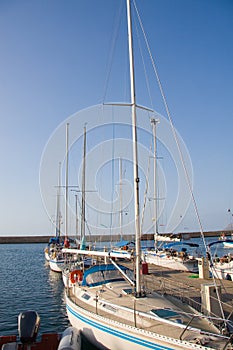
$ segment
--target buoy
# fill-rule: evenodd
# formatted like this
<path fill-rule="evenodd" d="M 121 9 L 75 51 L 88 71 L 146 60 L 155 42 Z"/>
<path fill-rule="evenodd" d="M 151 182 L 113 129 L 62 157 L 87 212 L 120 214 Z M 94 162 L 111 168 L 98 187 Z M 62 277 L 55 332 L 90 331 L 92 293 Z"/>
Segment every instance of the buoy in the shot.
<path fill-rule="evenodd" d="M 80 270 L 75 270 L 71 272 L 70 275 L 70 279 L 71 283 L 81 282 L 83 277 L 83 272 Z"/>

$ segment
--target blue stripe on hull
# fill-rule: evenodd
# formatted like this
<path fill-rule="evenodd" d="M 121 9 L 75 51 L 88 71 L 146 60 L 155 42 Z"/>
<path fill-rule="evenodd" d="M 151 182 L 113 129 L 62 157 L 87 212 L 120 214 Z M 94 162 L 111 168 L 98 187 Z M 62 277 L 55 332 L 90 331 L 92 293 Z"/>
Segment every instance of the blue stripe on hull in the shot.
<path fill-rule="evenodd" d="M 74 311 L 71 307 L 66 304 L 67 310 L 75 317 L 86 324 L 88 324 L 92 327 L 100 330 L 104 332 L 115 336 L 121 339 L 123 339 L 135 344 L 142 346 L 143 346 L 148 349 L 161 350 L 161 349 L 166 350 L 170 350 L 175 349 L 166 346 L 158 345 L 148 341 L 140 339 L 130 335 L 117 330 L 114 330 L 107 327 L 89 319 L 85 317 Z"/>

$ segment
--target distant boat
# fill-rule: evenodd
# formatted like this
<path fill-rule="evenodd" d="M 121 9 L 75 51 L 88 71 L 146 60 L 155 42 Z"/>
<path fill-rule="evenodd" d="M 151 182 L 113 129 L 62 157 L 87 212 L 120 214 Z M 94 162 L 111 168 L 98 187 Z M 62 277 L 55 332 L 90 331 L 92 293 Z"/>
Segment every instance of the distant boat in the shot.
<path fill-rule="evenodd" d="M 227 241 L 223 241 L 223 246 L 226 248 L 233 248 L 233 240 L 225 240 Z"/>
<path fill-rule="evenodd" d="M 221 279 L 229 280 L 233 281 L 233 255 L 231 258 L 226 256 L 225 257 L 221 257 L 219 260 L 215 260 L 213 266 L 213 273 L 216 278 Z"/>
<path fill-rule="evenodd" d="M 91 257 L 86 257 L 82 255 L 76 254 L 71 254 L 69 249 L 66 254 L 68 254 L 71 258 L 69 262 L 68 258 L 64 265 L 63 263 L 62 272 L 62 276 L 63 282 L 65 287 L 69 287 L 71 282 L 72 284 L 77 278 L 77 282 L 80 278 L 80 275 L 85 267 L 89 267 L 96 263 L 96 259 Z M 85 250 L 87 249 L 86 245 L 85 230 L 86 219 L 85 214 L 85 194 L 86 190 L 85 187 L 85 181 L 86 159 L 86 126 L 84 127 L 83 142 L 83 163 L 82 186 L 82 208 L 81 219 L 82 217 L 81 224 L 81 238 L 79 246 L 79 250 Z"/>
<path fill-rule="evenodd" d="M 212 257 L 210 256 L 209 255 L 210 263 L 210 269 L 215 278 L 222 279 L 224 279 L 233 281 L 233 254 L 229 253 L 221 257 L 210 258 Z M 222 240 L 212 242 L 208 245 L 209 247 L 210 248 L 215 245 L 223 244 L 225 248 L 226 243 L 227 244 L 232 245 L 229 247 L 233 247 L 232 242 L 233 244 L 232 240 L 225 239 L 224 241 L 220 241 Z"/>
<path fill-rule="evenodd" d="M 219 238 L 220 241 L 222 241 L 224 248 L 233 248 L 233 235 L 232 233 L 230 237 L 232 238 L 229 239 L 224 232 L 223 232 Z"/>
<path fill-rule="evenodd" d="M 134 190 L 135 230 L 135 250 L 131 253 L 108 251 L 109 252 L 71 249 L 70 252 L 85 256 L 103 258 L 105 262 L 101 262 L 83 271 L 83 275 L 80 274 L 66 290 L 66 310 L 71 324 L 81 330 L 90 342 L 101 342 L 104 348 L 115 350 L 170 349 L 226 349 L 231 340 L 228 326 L 230 322 L 219 317 L 211 317 L 210 313 L 206 316 L 184 302 L 165 294 L 160 294 L 152 290 L 148 290 L 143 282 L 143 274 L 141 260 L 141 247 L 139 191 L 139 185 L 137 137 L 137 123 L 136 113 L 138 109 L 135 98 L 135 89 L 133 49 L 132 40 L 131 1 L 127 0 L 128 28 L 131 94 L 131 101 L 129 107 L 132 118 L 132 138 L 134 173 L 132 177 L 132 186 Z M 126 262 L 128 259 L 133 261 L 133 269 L 130 269 Z M 117 263 L 119 258 L 125 260 L 124 264 Z M 153 111 L 147 110 L 148 114 L 153 114 Z M 218 326 L 221 319 L 221 327 Z M 69 251 L 65 248 L 64 253 Z"/>
<path fill-rule="evenodd" d="M 163 247 L 157 250 L 145 250 L 142 254 L 143 259 L 148 263 L 154 264 L 158 266 L 166 267 L 174 270 L 183 271 L 188 271 L 194 273 L 198 273 L 198 263 L 197 256 L 190 254 L 189 249 L 192 248 L 197 248 L 200 246 L 197 244 L 184 242 L 173 242 L 165 244 Z"/>
<path fill-rule="evenodd" d="M 169 235 L 158 233 L 156 236 L 157 241 L 162 242 L 180 242 L 181 240 L 180 236 L 177 234 L 178 235 L 173 234 Z"/>
<path fill-rule="evenodd" d="M 65 254 L 62 252 L 62 248 L 68 248 L 71 246 L 71 242 L 68 236 L 68 173 L 69 151 L 69 125 L 67 122 L 66 129 L 66 171 L 65 200 L 65 236 L 63 241 L 61 241 L 60 236 L 60 191 L 58 195 L 57 210 L 57 219 L 58 235 L 55 237 L 60 240 L 53 247 L 54 250 L 50 249 L 49 262 L 50 269 L 55 272 L 61 273 L 66 264 L 72 260 L 76 261 L 76 257 L 69 254 L 69 253 Z M 61 187 L 60 180 L 60 176 L 59 181 L 58 189 L 62 188 Z"/>
<path fill-rule="evenodd" d="M 51 237 L 44 251 L 46 261 L 49 262 L 54 255 L 62 248 L 61 229 L 61 217 L 60 206 L 60 202 L 61 192 L 60 194 L 61 186 L 61 163 L 59 163 L 58 180 L 57 192 L 56 211 L 56 222 L 55 233 L 55 237 Z"/>
<path fill-rule="evenodd" d="M 230 238 L 226 238 L 228 237 L 224 234 L 222 235 L 221 236 L 221 240 L 222 238 L 224 248 L 233 248 L 233 234 L 231 234 Z"/>

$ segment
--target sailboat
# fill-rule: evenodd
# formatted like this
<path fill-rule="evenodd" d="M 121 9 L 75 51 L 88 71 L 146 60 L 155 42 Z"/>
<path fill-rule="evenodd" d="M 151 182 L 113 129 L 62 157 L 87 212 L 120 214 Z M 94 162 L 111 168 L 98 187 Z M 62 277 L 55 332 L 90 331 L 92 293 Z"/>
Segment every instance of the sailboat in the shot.
<path fill-rule="evenodd" d="M 139 184 L 137 138 L 137 109 L 135 97 L 134 68 L 131 15 L 131 1 L 127 0 L 129 51 L 131 90 L 132 132 L 134 179 L 135 228 L 135 252 L 122 257 L 134 263 L 136 268 L 132 270 L 128 264 L 118 264 L 116 258 L 119 258 L 119 252 L 115 256 L 115 252 L 94 251 L 70 249 L 73 253 L 104 258 L 105 262 L 91 267 L 83 272 L 79 277 L 66 291 L 66 308 L 71 325 L 81 330 L 88 340 L 94 343 L 99 342 L 103 344 L 102 349 L 120 350 L 164 349 L 232 349 L 231 339 L 228 330 L 228 321 L 220 319 L 223 324 L 222 333 L 219 328 L 219 318 L 210 314 L 206 316 L 194 310 L 191 306 L 171 297 L 147 290 L 142 284 L 143 278 L 141 271 L 140 213 L 139 208 Z"/>
<path fill-rule="evenodd" d="M 68 236 L 68 161 L 69 161 L 68 157 L 69 153 L 68 154 L 69 146 L 69 124 L 67 124 L 66 127 L 66 175 L 65 198 L 66 202 L 65 209 L 65 235 L 64 242 L 60 242 L 60 240 L 56 247 L 56 244 L 54 250 L 50 255 L 49 260 L 49 264 L 50 268 L 52 271 L 62 273 L 62 271 L 66 264 L 69 262 L 77 259 L 77 255 L 72 255 L 68 252 L 66 253 L 62 252 L 62 248 L 65 247 L 67 248 L 70 247 L 70 242 Z M 60 205 L 58 206 L 59 210 L 57 217 L 58 217 L 58 223 L 60 219 Z M 60 233 L 60 223 L 58 224 L 59 230 Z M 60 183 L 60 179 L 59 182 L 59 189 L 61 188 Z M 60 193 L 59 196 L 60 198 Z"/>
<path fill-rule="evenodd" d="M 157 218 L 157 175 L 156 177 L 157 169 L 157 149 L 156 126 L 159 121 L 152 117 L 151 122 L 153 133 L 154 152 L 153 156 L 154 162 L 154 217 L 154 232 L 155 230 L 154 239 L 155 243 L 154 245 L 154 249 L 147 249 L 143 250 L 142 255 L 142 259 L 147 263 L 153 264 L 175 270 L 182 271 L 188 271 L 194 273 L 198 273 L 198 260 L 194 255 L 190 253 L 190 249 L 199 247 L 199 245 L 194 243 L 184 242 L 178 238 L 164 237 L 160 235 L 158 231 Z M 164 241 L 171 242 L 166 244 L 161 245 L 161 241 L 166 242 Z M 194 253 L 197 255 L 197 252 Z"/>
<path fill-rule="evenodd" d="M 214 276 L 215 278 L 228 280 L 233 281 L 233 255 L 231 252 L 220 257 L 211 258 L 211 256 L 209 257 L 210 259 L 210 271 Z M 224 243 L 231 245 L 233 241 L 229 239 L 226 239 L 223 241 L 220 240 L 212 242 L 208 245 L 209 247 L 210 248 L 216 245 L 221 245 Z M 225 244 L 224 247 L 225 249 Z"/>
<path fill-rule="evenodd" d="M 223 241 L 223 244 L 224 248 L 233 248 L 233 240 L 232 239 L 230 240 Z"/>
<path fill-rule="evenodd" d="M 60 195 L 61 183 L 61 163 L 59 162 L 58 182 L 57 194 L 56 211 L 56 222 L 55 233 L 55 237 L 51 237 L 44 251 L 46 261 L 49 262 L 52 257 L 59 250 L 61 250 L 62 244 L 60 235 L 61 231 L 61 220 L 60 203 L 60 199 L 61 193 Z"/>
<path fill-rule="evenodd" d="M 73 254 L 76 258 L 66 263 L 62 270 L 62 277 L 65 288 L 66 287 L 76 279 L 80 279 L 81 270 L 84 266 L 89 265 L 92 263 L 92 258 L 87 258 L 77 254 Z M 81 251 L 86 249 L 85 234 L 85 181 L 86 157 L 86 126 L 84 127 L 83 142 L 83 158 L 82 181 L 82 193 L 81 228 L 80 247 Z M 68 251 L 71 255 L 70 250 L 66 250 Z"/>
<path fill-rule="evenodd" d="M 147 263 L 154 264 L 158 266 L 166 267 L 170 269 L 181 271 L 186 271 L 194 273 L 198 273 L 199 270 L 198 267 L 197 253 L 191 254 L 188 249 L 192 248 L 197 248 L 200 246 L 195 243 L 185 242 L 179 241 L 181 242 L 174 242 L 165 244 L 162 248 L 155 250 L 147 250 L 143 252 L 143 258 Z"/>

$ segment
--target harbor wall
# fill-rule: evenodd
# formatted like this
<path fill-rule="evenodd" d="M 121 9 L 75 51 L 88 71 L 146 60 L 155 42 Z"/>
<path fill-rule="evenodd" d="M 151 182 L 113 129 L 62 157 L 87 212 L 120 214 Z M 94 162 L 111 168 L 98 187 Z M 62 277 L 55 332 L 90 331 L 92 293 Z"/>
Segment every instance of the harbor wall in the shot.
<path fill-rule="evenodd" d="M 26 243 L 47 243 L 52 236 L 33 235 L 35 236 L 0 236 L 0 244 L 19 243 L 25 244 Z M 103 236 L 96 235 L 92 235 L 87 237 L 87 241 L 96 242 L 120 241 L 120 235 L 101 235 Z M 233 231 L 226 231 L 223 230 L 219 231 L 210 231 L 204 232 L 205 237 L 220 237 L 223 233 L 227 236 L 233 235 Z M 185 240 L 192 238 L 200 238 L 200 232 L 186 232 L 178 234 Z M 142 234 L 142 240 L 154 240 L 154 234 Z M 123 235 L 123 240 L 133 240 L 134 236 L 133 234 Z M 166 236 L 171 236 L 171 234 L 163 234 Z M 75 238 L 74 236 L 70 236 L 70 238 Z"/>

